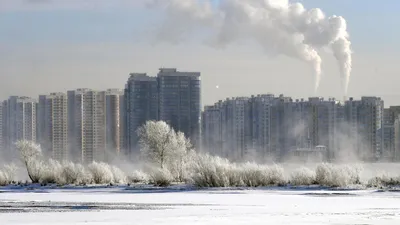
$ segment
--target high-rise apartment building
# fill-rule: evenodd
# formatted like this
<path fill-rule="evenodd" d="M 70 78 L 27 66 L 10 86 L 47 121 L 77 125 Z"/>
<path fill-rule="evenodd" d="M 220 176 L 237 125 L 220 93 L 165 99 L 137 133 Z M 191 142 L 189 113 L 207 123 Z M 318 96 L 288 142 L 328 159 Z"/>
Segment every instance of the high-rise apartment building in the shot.
<path fill-rule="evenodd" d="M 223 129 L 222 122 L 222 101 L 219 103 L 217 103 L 213 106 L 206 106 L 202 114 L 202 131 L 203 135 L 202 150 L 210 153 L 216 155 L 223 156 L 223 138 L 222 127 Z"/>
<path fill-rule="evenodd" d="M 36 107 L 37 101 L 28 97 L 11 96 L 10 98 L 3 103 L 3 111 L 4 125 L 3 123 L 4 131 L 3 142 L 6 149 L 10 150 L 14 149 L 16 141 L 21 140 L 28 140 L 36 142 Z"/>
<path fill-rule="evenodd" d="M 107 158 L 109 159 L 119 154 L 123 151 L 124 143 L 124 100 L 123 91 L 118 89 L 108 89 L 106 92 L 106 137 L 107 153 Z"/>
<path fill-rule="evenodd" d="M 389 161 L 390 161 L 394 158 L 395 144 L 395 121 L 399 114 L 400 116 L 400 106 L 391 106 L 391 107 L 384 109 L 383 123 L 384 129 L 383 143 L 383 147 L 382 160 Z"/>
<path fill-rule="evenodd" d="M 3 137 L 3 130 L 4 132 L 3 123 L 3 111 L 4 107 L 3 106 L 3 102 L 0 102 L 0 155 L 2 154 L 4 150 Z"/>
<path fill-rule="evenodd" d="M 375 161 L 382 157 L 384 132 L 383 125 L 383 101 L 377 97 L 363 97 L 358 101 L 354 101 L 351 97 L 345 104 L 344 114 L 349 137 L 351 137 L 353 141 L 353 148 L 356 152 L 359 158 L 366 161 Z"/>
<path fill-rule="evenodd" d="M 335 152 L 339 151 L 338 140 L 340 120 L 340 114 L 339 110 L 341 110 L 339 103 L 334 99 L 331 98 L 325 101 L 323 98 L 309 98 L 309 111 L 311 118 L 309 126 L 310 142 L 312 147 L 321 146 L 325 146 L 328 151 L 328 159 L 335 159 Z"/>
<path fill-rule="evenodd" d="M 382 153 L 383 129 L 383 101 L 376 97 L 364 97 L 356 102 L 351 98 L 343 104 L 333 98 L 325 100 L 321 98 L 309 98 L 307 102 L 302 99 L 293 101 L 290 97 L 267 95 L 259 95 L 248 98 L 244 97 L 229 99 L 219 102 L 212 106 L 207 106 L 202 114 L 203 142 L 205 149 L 210 151 L 214 154 L 220 155 L 235 160 L 240 160 L 250 156 L 251 160 L 255 157 L 260 160 L 285 160 L 288 155 L 290 159 L 293 154 L 309 152 L 313 154 L 321 150 L 324 159 L 338 161 L 352 157 L 357 157 L 363 160 L 370 161 L 379 159 Z M 398 115 L 393 107 L 391 116 Z M 392 138 L 394 142 L 397 138 Z"/>
<path fill-rule="evenodd" d="M 68 160 L 68 101 L 67 94 L 63 93 L 52 93 L 49 95 L 40 95 L 39 100 L 37 112 L 38 142 L 40 143 L 43 150 L 49 156 L 59 161 Z"/>
<path fill-rule="evenodd" d="M 156 77 L 150 77 L 143 73 L 132 73 L 126 85 L 124 96 L 125 120 L 124 124 L 126 125 L 125 129 L 125 145 L 128 156 L 135 157 L 139 155 L 140 148 L 138 144 L 139 139 L 136 131 L 149 120 L 159 120 L 159 104 L 158 83 Z"/>
<path fill-rule="evenodd" d="M 106 146 L 106 93 L 103 91 L 96 91 L 88 89 L 78 89 L 73 91 L 68 91 L 68 132 L 70 153 L 73 160 L 85 163 L 89 163 L 93 161 L 101 161 L 105 160 Z"/>
<path fill-rule="evenodd" d="M 394 148 L 392 158 L 392 160 L 396 162 L 400 162 L 400 115 L 397 115 L 394 120 Z"/>
<path fill-rule="evenodd" d="M 251 119 L 250 123 L 252 136 L 252 148 L 255 152 L 258 157 L 266 158 L 275 154 L 272 148 L 271 135 L 271 128 L 272 120 L 271 122 L 272 108 L 275 97 L 272 95 L 259 95 L 257 96 L 252 96 L 250 100 L 250 111 Z"/>
<path fill-rule="evenodd" d="M 250 153 L 252 145 L 251 135 L 250 116 L 250 111 L 249 98 L 245 97 L 239 97 L 237 98 L 227 99 L 223 107 L 222 124 L 223 122 L 223 148 L 224 156 L 229 158 L 233 160 L 240 160 L 244 158 L 251 157 Z"/>
<path fill-rule="evenodd" d="M 281 95 L 273 99 L 270 114 L 270 149 L 270 154 L 266 157 L 272 160 L 276 160 L 282 158 L 291 147 L 293 147 L 293 144 L 289 135 L 287 135 L 291 132 L 293 123 L 291 123 L 293 102 L 292 98 Z"/>
<path fill-rule="evenodd" d="M 176 69 L 163 68 L 159 70 L 158 77 L 159 97 L 159 119 L 167 122 L 173 128 L 177 131 L 183 132 L 191 141 L 196 148 L 200 148 L 201 124 L 201 85 L 200 72 L 181 72 Z"/>

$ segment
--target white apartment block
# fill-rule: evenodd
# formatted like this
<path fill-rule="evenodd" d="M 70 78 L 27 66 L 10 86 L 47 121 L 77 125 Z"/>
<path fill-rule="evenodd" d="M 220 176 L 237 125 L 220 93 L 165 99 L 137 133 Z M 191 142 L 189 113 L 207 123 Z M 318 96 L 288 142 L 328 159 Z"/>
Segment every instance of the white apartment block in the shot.
<path fill-rule="evenodd" d="M 70 153 L 75 160 L 76 161 L 80 161 L 84 163 L 90 163 L 94 161 L 101 161 L 105 160 L 106 146 L 106 93 L 103 91 L 96 91 L 88 89 L 78 89 L 73 91 L 68 91 L 68 132 Z"/>
<path fill-rule="evenodd" d="M 28 140 L 36 142 L 36 107 L 37 101 L 28 97 L 11 96 L 9 99 L 4 102 L 3 107 L 5 107 L 3 110 L 4 125 L 3 123 L 4 131 L 3 142 L 6 149 L 11 150 L 15 148 L 15 142 L 19 140 Z"/>
<path fill-rule="evenodd" d="M 68 160 L 68 101 L 67 94 L 63 93 L 52 93 L 49 95 L 43 95 L 39 96 L 38 113 L 37 121 L 38 129 L 38 141 L 41 145 L 42 149 L 47 153 L 46 155 L 50 156 L 55 159 L 61 161 Z"/>

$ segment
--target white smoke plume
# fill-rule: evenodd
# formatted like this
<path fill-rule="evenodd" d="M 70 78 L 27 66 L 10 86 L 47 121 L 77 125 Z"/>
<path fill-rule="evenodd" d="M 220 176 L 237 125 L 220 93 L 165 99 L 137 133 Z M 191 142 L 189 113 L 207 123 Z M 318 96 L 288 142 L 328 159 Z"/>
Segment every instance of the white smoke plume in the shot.
<path fill-rule="evenodd" d="M 254 40 L 263 47 L 268 54 L 280 54 L 299 59 L 309 63 L 313 68 L 315 75 L 315 92 L 318 89 L 321 77 L 321 65 L 322 61 L 319 52 L 325 49 L 331 49 L 339 64 L 343 83 L 344 92 L 347 92 L 351 69 L 351 53 L 350 44 L 345 18 L 338 16 L 327 17 L 318 7 L 307 11 L 301 3 L 291 3 L 287 0 L 220 0 L 218 6 L 212 5 L 210 0 L 153 0 L 149 2 L 149 6 L 163 9 L 168 14 L 158 36 L 163 40 L 177 43 L 187 34 L 197 32 L 203 28 L 207 34 L 211 33 L 211 41 L 207 42 L 216 47 L 224 47 L 238 40 Z"/>

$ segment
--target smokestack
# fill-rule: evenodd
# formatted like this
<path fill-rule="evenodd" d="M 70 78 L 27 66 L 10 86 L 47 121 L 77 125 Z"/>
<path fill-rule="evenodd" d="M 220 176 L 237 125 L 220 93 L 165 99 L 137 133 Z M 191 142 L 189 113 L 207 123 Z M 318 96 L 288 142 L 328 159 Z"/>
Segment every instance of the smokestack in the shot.
<path fill-rule="evenodd" d="M 152 0 L 149 6 L 163 9 L 167 17 L 157 34 L 158 40 L 179 43 L 183 35 L 203 29 L 208 30 L 211 35 L 205 43 L 216 48 L 223 48 L 238 40 L 249 39 L 256 41 L 265 51 L 278 55 L 284 55 L 304 61 L 310 64 L 314 72 L 315 77 L 314 88 L 314 94 L 316 94 L 321 80 L 321 66 L 322 60 L 319 54 L 320 49 L 328 48 L 332 49 L 340 68 L 344 93 L 347 93 L 351 70 L 351 53 L 350 44 L 345 18 L 338 16 L 327 17 L 318 7 L 307 11 L 301 3 L 290 3 L 286 0 L 220 0 L 218 6 L 212 4 L 213 0 Z"/>

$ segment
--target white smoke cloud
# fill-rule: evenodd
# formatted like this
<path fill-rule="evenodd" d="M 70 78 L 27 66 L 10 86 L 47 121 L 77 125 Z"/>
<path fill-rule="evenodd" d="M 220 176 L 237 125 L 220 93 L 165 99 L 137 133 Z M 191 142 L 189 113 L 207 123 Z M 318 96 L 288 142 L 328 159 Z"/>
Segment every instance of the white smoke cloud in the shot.
<path fill-rule="evenodd" d="M 343 82 L 344 91 L 347 92 L 351 69 L 351 51 L 345 18 L 338 16 L 326 17 L 322 10 L 317 8 L 306 10 L 301 3 L 291 3 L 287 0 L 220 0 L 219 7 L 213 7 L 210 0 L 151 0 L 149 6 L 163 9 L 167 15 L 158 35 L 158 39 L 175 43 L 179 43 L 185 35 L 205 29 L 207 33 L 211 33 L 211 38 L 206 42 L 214 47 L 223 47 L 240 40 L 252 40 L 258 43 L 268 54 L 284 55 L 302 60 L 310 64 L 315 74 L 315 92 L 318 89 L 321 77 L 321 68 L 322 60 L 318 52 L 325 49 L 331 49 L 338 62 Z"/>

